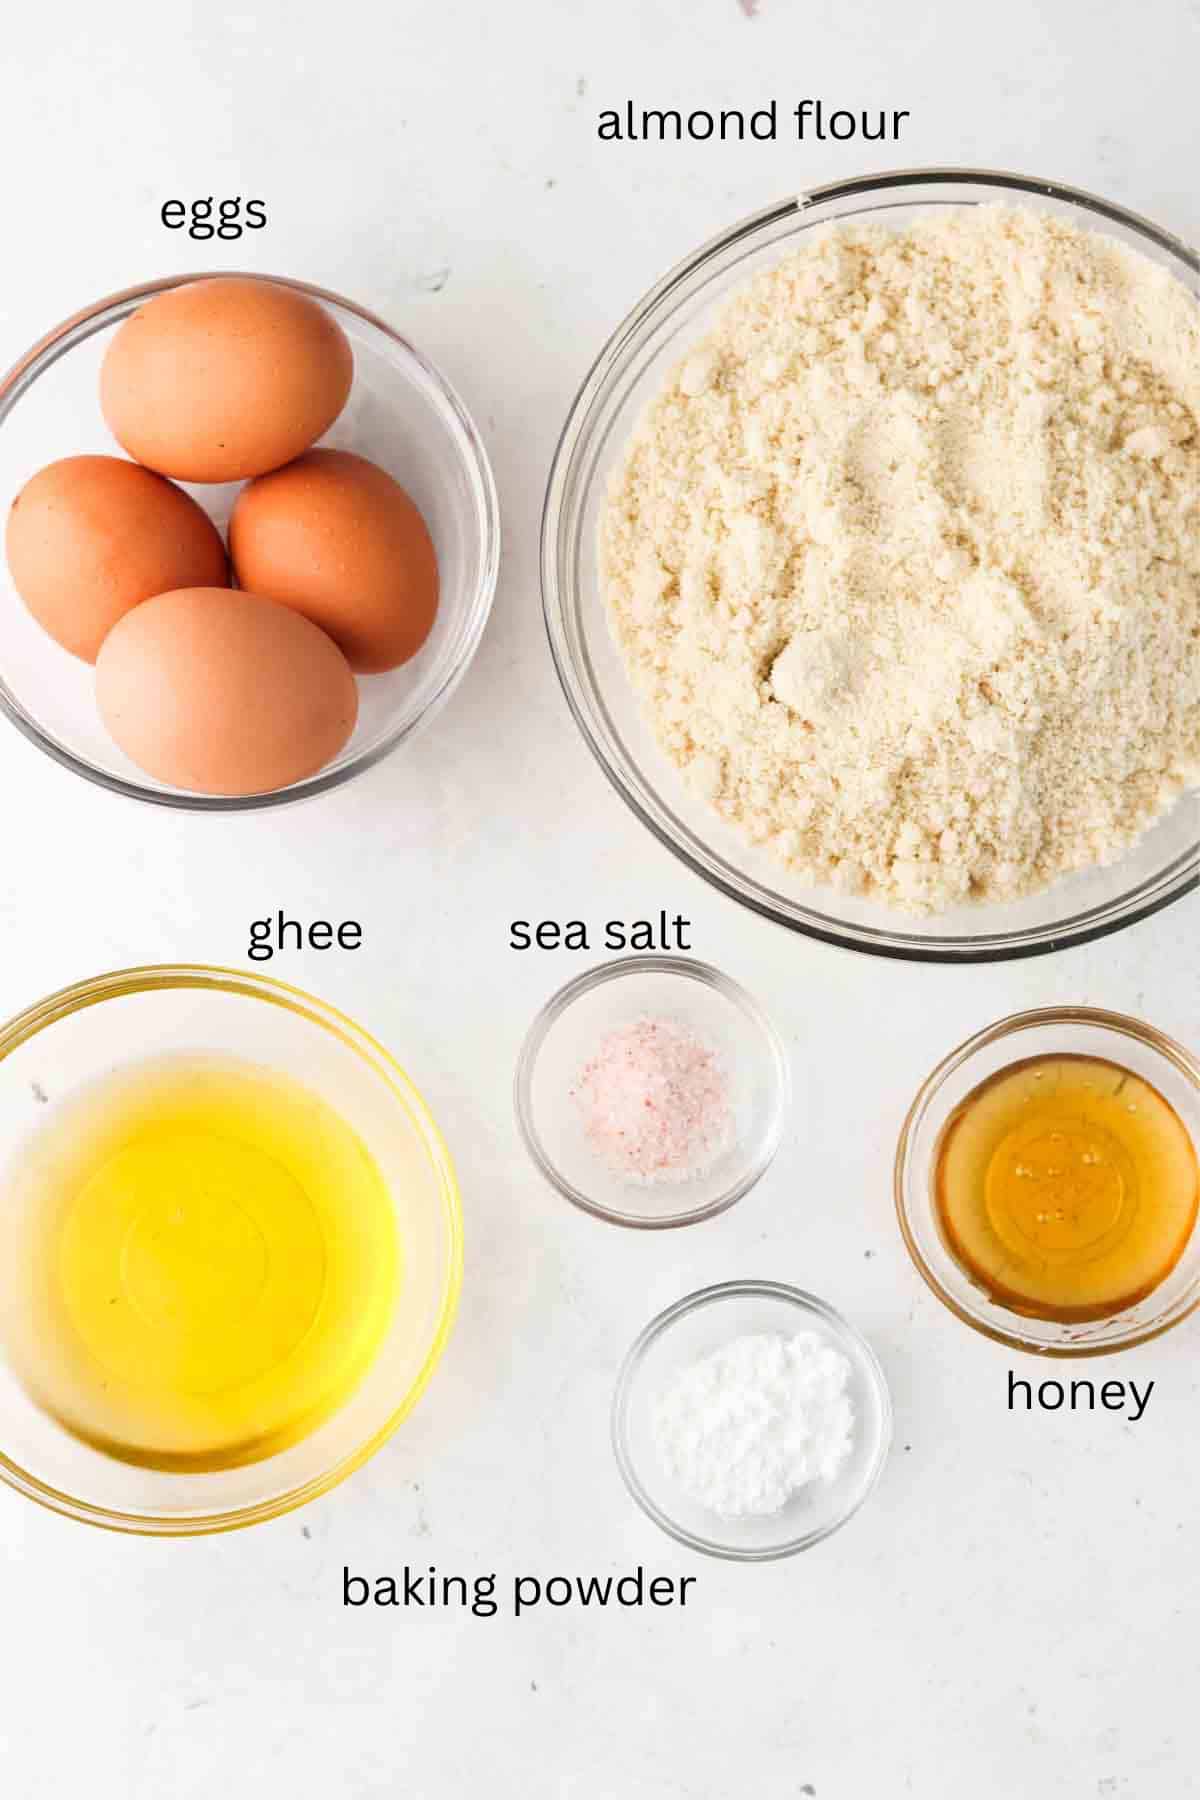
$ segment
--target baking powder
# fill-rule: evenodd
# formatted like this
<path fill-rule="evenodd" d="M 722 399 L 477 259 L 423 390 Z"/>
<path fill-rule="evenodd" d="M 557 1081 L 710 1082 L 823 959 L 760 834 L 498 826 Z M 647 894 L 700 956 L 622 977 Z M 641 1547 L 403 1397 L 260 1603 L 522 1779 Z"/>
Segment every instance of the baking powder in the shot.
<path fill-rule="evenodd" d="M 854 1413 L 846 1390 L 852 1369 L 847 1359 L 814 1332 L 793 1335 L 759 1334 L 742 1336 L 684 1369 L 660 1395 L 652 1415 L 656 1447 L 664 1468 L 694 1502 L 725 1518 L 777 1513 L 797 1491 L 815 1480 L 833 1481 L 853 1447 Z"/>

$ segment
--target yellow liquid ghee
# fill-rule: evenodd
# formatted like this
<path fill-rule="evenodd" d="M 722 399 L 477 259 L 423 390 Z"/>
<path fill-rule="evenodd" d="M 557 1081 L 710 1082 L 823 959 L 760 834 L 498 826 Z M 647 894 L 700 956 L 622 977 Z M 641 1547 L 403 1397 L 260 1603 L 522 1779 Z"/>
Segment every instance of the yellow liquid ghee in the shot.
<path fill-rule="evenodd" d="M 0 1201 L 11 1223 L 2 1298 L 4 1338 L 16 1371 L 37 1403 L 81 1439 L 123 1461 L 157 1469 L 206 1471 L 238 1467 L 282 1451 L 307 1436 L 344 1402 L 369 1367 L 392 1321 L 400 1282 L 400 1252 L 392 1202 L 374 1159 L 351 1127 L 314 1092 L 263 1067 L 222 1057 L 175 1056 L 115 1072 L 58 1106 L 13 1160 Z"/>

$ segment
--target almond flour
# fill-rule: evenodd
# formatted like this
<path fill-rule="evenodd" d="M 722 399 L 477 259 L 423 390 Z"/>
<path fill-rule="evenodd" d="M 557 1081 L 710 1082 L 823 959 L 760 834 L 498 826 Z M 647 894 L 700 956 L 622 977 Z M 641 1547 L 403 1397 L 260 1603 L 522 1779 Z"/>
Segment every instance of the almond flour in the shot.
<path fill-rule="evenodd" d="M 912 912 L 937 912 L 967 899 L 1013 900 L 1071 872 L 1116 859 L 1200 772 L 1200 307 L 1178 280 L 1139 253 L 1026 208 L 972 208 L 926 216 L 900 232 L 876 226 L 831 228 L 738 291 L 649 408 L 615 478 L 602 528 L 602 562 L 613 631 L 664 751 L 727 823 L 814 883 L 829 882 Z"/>

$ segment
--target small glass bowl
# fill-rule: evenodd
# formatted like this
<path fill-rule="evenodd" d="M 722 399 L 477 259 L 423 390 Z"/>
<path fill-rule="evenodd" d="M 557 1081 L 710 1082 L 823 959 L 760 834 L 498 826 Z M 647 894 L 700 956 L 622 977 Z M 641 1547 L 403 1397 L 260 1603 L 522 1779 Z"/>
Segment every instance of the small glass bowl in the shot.
<path fill-rule="evenodd" d="M 744 989 L 716 969 L 691 959 L 639 954 L 599 966 L 570 981 L 552 997 L 533 1022 L 518 1060 L 514 1088 L 516 1115 L 526 1147 L 541 1172 L 566 1199 L 587 1212 L 616 1224 L 653 1229 L 689 1224 L 722 1212 L 745 1194 L 769 1167 L 781 1140 L 790 1087 L 786 1051 L 769 1019 Z M 678 1183 L 636 1185 L 609 1171 L 588 1144 L 571 1090 L 605 1034 L 646 1017 L 666 1018 L 684 1025 L 715 1051 L 730 1085 L 735 1141 L 707 1171 Z"/>
<path fill-rule="evenodd" d="M 841 1527 L 860 1509 L 880 1477 L 891 1442 L 892 1410 L 886 1380 L 875 1353 L 861 1334 L 824 1301 L 799 1289 L 777 1282 L 730 1281 L 695 1292 L 662 1312 L 642 1332 L 629 1351 L 619 1375 L 612 1409 L 612 1440 L 618 1468 L 634 1500 L 669 1536 L 699 1552 L 736 1561 L 755 1562 L 781 1558 L 812 1547 Z M 833 1482 L 815 1481 L 802 1488 L 777 1514 L 728 1520 L 705 1510 L 680 1491 L 660 1465 L 654 1441 L 653 1407 L 662 1391 L 680 1370 L 744 1334 L 791 1334 L 814 1332 L 845 1356 L 851 1365 L 850 1396 L 856 1422 L 852 1452 Z"/>
<path fill-rule="evenodd" d="M 940 1062 L 920 1088 L 902 1128 L 895 1161 L 895 1196 L 901 1232 L 916 1268 L 934 1293 L 962 1323 L 1013 1349 L 1054 1357 L 1080 1357 L 1110 1353 L 1143 1343 L 1174 1327 L 1200 1305 L 1200 1229 L 1195 1230 L 1177 1266 L 1154 1291 L 1134 1305 L 1101 1320 L 1067 1323 L 1030 1318 L 1009 1309 L 979 1288 L 951 1254 L 939 1229 L 933 1180 L 942 1135 L 960 1103 L 986 1079 L 1015 1063 L 1042 1055 L 1075 1054 L 1107 1059 L 1133 1071 L 1155 1087 L 1173 1107 L 1200 1151 L 1200 1063 L 1188 1050 L 1148 1024 L 1123 1015 L 1084 1007 L 1059 1007 L 1028 1011 L 1002 1019 L 971 1037 Z"/>
<path fill-rule="evenodd" d="M 385 321 L 331 292 L 284 277 L 241 276 L 275 282 L 315 299 L 330 312 L 351 340 L 355 362 L 354 386 L 344 411 L 320 443 L 362 454 L 386 468 L 414 497 L 436 545 L 440 577 L 440 608 L 429 640 L 409 663 L 387 674 L 359 677 L 359 720 L 350 742 L 325 769 L 282 790 L 236 798 L 187 792 L 157 782 L 136 768 L 108 737 L 96 706 L 93 670 L 56 644 L 27 613 L 0 561 L 5 626 L 0 641 L 0 710 L 40 749 L 83 778 L 127 797 L 185 810 L 231 813 L 287 803 L 327 791 L 371 767 L 432 719 L 462 678 L 478 646 L 492 603 L 499 563 L 500 529 L 496 488 L 482 441 L 460 399 L 436 369 Z M 14 496 L 39 468 L 74 454 L 122 454 L 106 430 L 99 403 L 99 370 L 111 337 L 124 319 L 155 294 L 229 270 L 158 279 L 97 302 L 50 332 L 0 382 L 0 520 L 6 518 Z M 239 486 L 183 484 L 224 531 Z"/>
<path fill-rule="evenodd" d="M 462 1277 L 462 1225 L 457 1183 L 446 1147 L 419 1094 L 388 1052 L 344 1015 L 298 989 L 245 972 L 195 966 L 137 968 L 103 975 L 51 996 L 0 1028 L 0 1138 L 7 1156 L 20 1156 L 21 1141 L 42 1124 L 48 1109 L 117 1066 L 178 1052 L 234 1054 L 312 1087 L 354 1128 L 376 1163 L 392 1196 L 403 1259 L 402 1292 L 386 1335 L 361 1380 L 338 1409 L 305 1438 L 273 1456 L 227 1471 L 176 1473 L 133 1467 L 83 1443 L 35 1404 L 4 1358 L 0 1356 L 0 1481 L 57 1513 L 88 1523 L 139 1535 L 190 1536 L 232 1529 L 281 1515 L 329 1490 L 367 1460 L 391 1435 L 423 1392 L 449 1338 Z M 0 1257 L 11 1241 L 0 1189 Z"/>
<path fill-rule="evenodd" d="M 568 705 L 590 749 L 617 792 L 654 836 L 705 881 L 749 909 L 808 936 L 842 947 L 900 959 L 963 964 L 1047 953 L 1121 929 L 1191 891 L 1200 881 L 1200 791 L 1189 790 L 1115 862 L 1078 873 L 1019 901 L 964 905 L 940 916 L 912 917 L 871 899 L 812 885 L 726 824 L 664 756 L 611 633 L 599 564 L 599 527 L 613 475 L 639 420 L 691 343 L 706 332 L 733 291 L 805 244 L 812 234 L 833 223 L 877 223 L 902 229 L 920 215 L 985 205 L 1019 205 L 1115 239 L 1169 271 L 1193 295 L 1200 294 L 1200 257 L 1174 234 L 1106 199 L 1051 181 L 979 169 L 929 168 L 862 176 L 795 195 L 731 225 L 676 265 L 644 296 L 604 344 L 575 398 L 560 439 L 546 494 L 541 547 L 543 606 L 551 649 Z"/>

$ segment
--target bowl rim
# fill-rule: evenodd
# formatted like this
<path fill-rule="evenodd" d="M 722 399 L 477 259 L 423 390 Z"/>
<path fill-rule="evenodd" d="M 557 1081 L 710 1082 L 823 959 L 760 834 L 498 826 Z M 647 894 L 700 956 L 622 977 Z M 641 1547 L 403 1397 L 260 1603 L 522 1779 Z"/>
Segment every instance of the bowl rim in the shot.
<path fill-rule="evenodd" d="M 894 1427 L 894 1413 L 889 1386 L 877 1354 L 863 1333 L 832 1305 L 811 1292 L 781 1281 L 740 1278 L 713 1284 L 687 1294 L 658 1313 L 638 1334 L 622 1361 L 614 1391 L 610 1419 L 611 1442 L 618 1469 L 630 1495 L 648 1517 L 679 1544 L 720 1560 L 756 1563 L 776 1561 L 808 1549 L 832 1536 L 856 1515 L 876 1488 L 890 1453 Z M 676 1323 L 693 1312 L 725 1299 L 768 1298 L 791 1304 L 801 1315 L 817 1321 L 849 1347 L 870 1383 L 876 1400 L 879 1428 L 870 1464 L 852 1504 L 826 1525 L 801 1534 L 777 1546 L 737 1547 L 693 1533 L 670 1518 L 650 1497 L 639 1480 L 628 1450 L 626 1427 L 632 1387 L 650 1346 Z"/>
<path fill-rule="evenodd" d="M 444 403 L 458 428 L 460 463 L 467 478 L 480 527 L 480 574 L 469 602 L 463 639 L 456 656 L 419 712 L 336 769 L 326 769 L 282 789 L 246 796 L 219 796 L 166 788 L 151 788 L 87 761 L 45 730 L 29 715 L 17 694 L 0 675 L 0 711 L 41 753 L 90 783 L 125 798 L 184 812 L 223 814 L 260 811 L 298 803 L 337 788 L 376 765 L 433 719 L 455 691 L 473 660 L 489 618 L 498 581 L 501 539 L 499 498 L 493 470 L 479 430 L 454 386 L 414 344 L 377 314 L 333 290 L 292 277 L 244 269 L 206 269 L 151 279 L 108 295 L 80 309 L 45 334 L 0 377 L 0 428 L 5 424 L 19 400 L 54 363 L 140 302 L 186 285 L 217 279 L 247 280 L 279 286 L 347 312 L 377 332 L 414 365 Z"/>
<path fill-rule="evenodd" d="M 1122 228 L 1182 262 L 1194 277 L 1200 277 L 1200 254 L 1185 241 L 1144 216 L 1084 189 L 1007 170 L 931 165 L 867 174 L 809 188 L 742 217 L 669 268 L 608 335 L 580 383 L 557 441 L 544 496 L 540 541 L 540 567 L 544 624 L 557 676 L 571 715 L 604 776 L 636 818 L 679 861 L 727 898 L 788 930 L 838 948 L 895 960 L 959 966 L 1022 959 L 1092 942 L 1149 917 L 1200 886 L 1200 840 L 1140 883 L 1130 897 L 1092 903 L 1059 921 L 1007 931 L 979 930 L 938 937 L 875 926 L 854 927 L 812 906 L 794 905 L 739 871 L 679 819 L 619 743 L 611 749 L 594 709 L 607 719 L 607 710 L 589 671 L 581 675 L 567 622 L 572 581 L 565 576 L 567 501 L 581 444 L 629 353 L 664 315 L 673 297 L 721 255 L 812 209 L 875 196 L 911 193 L 911 204 L 919 203 L 922 190 L 953 184 L 1062 203 Z"/>
<path fill-rule="evenodd" d="M 1063 1361 L 1117 1354 L 1149 1342 L 1174 1328 L 1200 1308 L 1200 1281 L 1194 1299 L 1179 1311 L 1115 1342 L 1036 1344 L 1021 1336 L 1016 1330 L 973 1315 L 943 1285 L 921 1251 L 911 1221 L 920 1197 L 916 1192 L 912 1158 L 916 1134 L 948 1078 L 971 1062 L 980 1051 L 1026 1030 L 1055 1025 L 1102 1029 L 1133 1039 L 1172 1065 L 1200 1096 L 1200 1060 L 1182 1044 L 1145 1020 L 1111 1010 L 1081 1005 L 1055 1005 L 1014 1012 L 978 1030 L 944 1055 L 921 1083 L 901 1125 L 893 1166 L 893 1195 L 900 1232 L 913 1265 L 931 1292 L 958 1320 L 986 1338 L 1024 1354 Z"/>
<path fill-rule="evenodd" d="M 205 989 L 274 1004 L 328 1031 L 362 1059 L 386 1082 L 424 1141 L 434 1167 L 448 1236 L 448 1256 L 437 1319 L 423 1362 L 408 1390 L 384 1423 L 364 1443 L 321 1474 L 273 1498 L 234 1509 L 175 1517 L 119 1511 L 79 1500 L 26 1471 L 0 1448 L 0 1481 L 54 1513 L 101 1528 L 136 1536 L 177 1538 L 203 1536 L 239 1529 L 287 1514 L 335 1487 L 359 1469 L 392 1435 L 422 1396 L 450 1338 L 460 1296 L 463 1272 L 463 1227 L 461 1194 L 451 1156 L 440 1131 L 418 1089 L 390 1052 L 348 1015 L 305 990 L 271 977 L 219 965 L 168 964 L 133 966 L 72 983 L 28 1007 L 0 1027 L 0 1060 L 65 1017 L 114 998 L 166 989 Z"/>
<path fill-rule="evenodd" d="M 694 958 L 653 953 L 636 953 L 597 965 L 569 979 L 543 1005 L 531 1023 L 520 1050 L 513 1077 L 513 1101 L 518 1130 L 528 1154 L 546 1181 L 574 1206 L 596 1218 L 628 1229 L 657 1231 L 675 1229 L 718 1216 L 744 1197 L 771 1167 L 782 1141 L 791 1095 L 790 1064 L 782 1037 L 761 1005 L 742 985 L 709 963 Z M 532 1082 L 538 1058 L 553 1025 L 585 994 L 602 985 L 647 971 L 692 980 L 715 991 L 742 1013 L 763 1042 L 770 1062 L 775 1089 L 774 1117 L 759 1154 L 734 1183 L 707 1203 L 654 1218 L 620 1211 L 592 1199 L 563 1176 L 544 1147 L 533 1117 Z"/>

